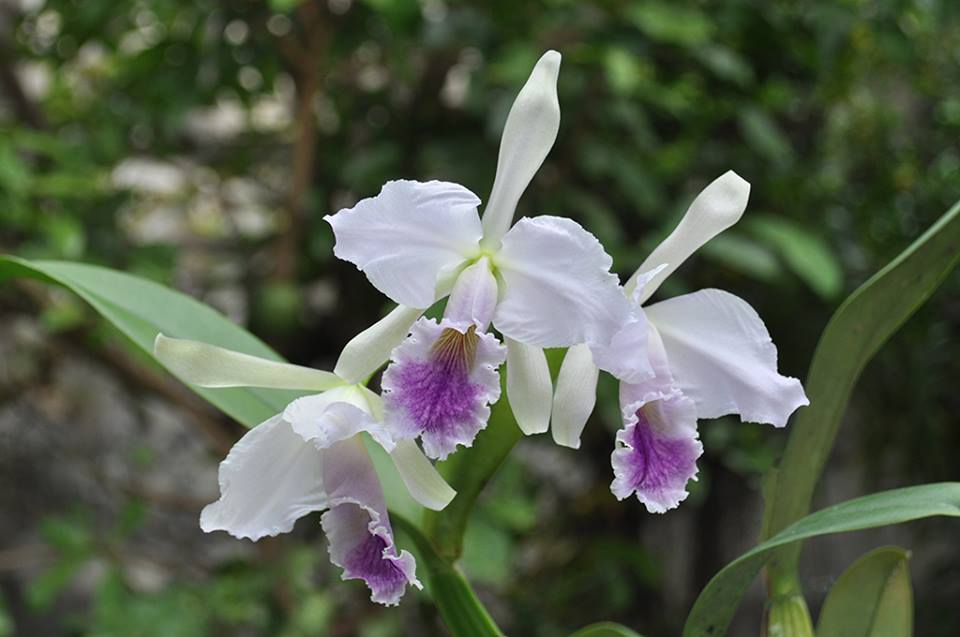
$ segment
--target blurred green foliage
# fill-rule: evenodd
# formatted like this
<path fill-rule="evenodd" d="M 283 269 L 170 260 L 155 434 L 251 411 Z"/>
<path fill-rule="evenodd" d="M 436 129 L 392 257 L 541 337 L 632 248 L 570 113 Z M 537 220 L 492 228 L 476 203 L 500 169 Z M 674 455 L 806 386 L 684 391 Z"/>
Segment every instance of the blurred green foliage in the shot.
<path fill-rule="evenodd" d="M 227 311 L 299 363 L 328 363 L 347 339 L 378 317 L 385 303 L 353 267 L 332 259 L 332 236 L 322 216 L 369 194 L 390 178 L 439 178 L 462 183 L 485 198 L 493 179 L 500 128 L 517 89 L 544 48 L 564 54 L 559 88 L 563 122 L 557 144 L 517 212 L 572 216 L 598 235 L 625 276 L 673 226 L 699 188 L 732 168 L 753 183 L 745 221 L 713 242 L 664 286 L 664 297 L 713 285 L 745 297 L 764 318 L 780 351 L 781 370 L 801 376 L 818 335 L 837 302 L 932 223 L 960 194 L 960 5 L 950 0 L 820 0 L 816 2 L 597 1 L 291 0 L 25 0 L 0 7 L 0 252 L 103 263 L 177 286 Z M 662 547 L 642 547 L 639 533 L 656 523 L 633 503 L 616 504 L 606 489 L 613 430 L 618 420 L 614 385 L 605 384 L 580 454 L 520 450 L 485 493 L 465 548 L 464 568 L 497 603 L 491 606 L 511 634 L 549 635 L 609 617 L 656 634 L 677 634 L 683 613 L 664 611 Z M 323 551 L 308 534 L 282 545 L 283 567 L 265 558 L 233 565 L 199 580 L 180 575 L 157 593 L 134 592 L 115 566 L 101 579 L 89 612 L 64 618 L 64 634 L 364 634 L 437 634 L 436 616 L 415 601 L 391 616 L 296 583 L 289 607 L 274 602 L 275 593 L 326 563 Z M 880 355 L 855 398 L 848 453 L 877 481 L 956 481 L 960 431 L 956 426 L 960 281 L 955 276 Z M 675 603 L 681 609 L 730 553 L 713 532 L 731 499 L 748 497 L 784 442 L 775 432 L 726 419 L 703 425 L 706 454 L 688 512 L 702 528 L 676 550 L 690 553 L 692 588 Z M 83 564 L 109 556 L 103 535 L 122 535 L 81 518 L 51 518 L 42 535 L 61 557 L 29 589 L 36 609 L 52 603 Z M 918 617 L 947 617 L 957 593 L 955 556 L 936 581 L 917 583 Z M 84 319 L 75 306 L 58 304 L 45 314 L 47 329 L 71 329 Z M 954 635 L 960 626 L 943 620 L 919 629 L 925 635 Z M 0 635 L 9 634 L 13 610 L 0 608 Z M 579 467 L 561 477 L 541 466 Z M 584 473 L 573 487 L 560 480 Z"/>

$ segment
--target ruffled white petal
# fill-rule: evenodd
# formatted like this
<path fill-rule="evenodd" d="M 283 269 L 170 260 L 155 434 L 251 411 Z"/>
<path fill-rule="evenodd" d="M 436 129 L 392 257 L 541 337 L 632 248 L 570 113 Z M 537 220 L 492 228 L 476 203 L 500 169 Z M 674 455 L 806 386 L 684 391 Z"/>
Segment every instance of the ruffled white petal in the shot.
<path fill-rule="evenodd" d="M 390 455 L 410 495 L 423 506 L 429 509 L 437 511 L 444 509 L 456 495 L 456 491 L 450 487 L 413 440 L 409 439 L 400 439 Z"/>
<path fill-rule="evenodd" d="M 560 113 L 556 87 L 561 59 L 561 55 L 555 51 L 548 51 L 539 60 L 510 110 L 503 130 L 495 179 L 489 202 L 483 216 L 484 244 L 494 248 L 510 227 L 516 206 L 522 194 L 543 162 L 553 145 L 559 129 Z"/>
<path fill-rule="evenodd" d="M 699 418 L 713 418 L 732 413 L 740 414 L 742 421 L 769 423 L 779 427 L 785 425 L 791 413 L 801 406 L 809 404 L 798 379 L 782 376 L 777 371 L 777 351 L 760 317 L 744 300 L 721 290 L 709 289 L 659 302 L 647 308 L 647 316 L 661 336 L 671 370 L 684 394 L 695 401 Z"/>
<path fill-rule="evenodd" d="M 158 333 L 154 347 L 155 355 L 168 369 L 185 382 L 205 387 L 217 388 L 228 387 L 256 387 L 319 391 L 342 385 L 344 380 L 329 372 L 260 358 L 197 341 L 171 338 Z"/>
<path fill-rule="evenodd" d="M 372 601 L 387 605 L 397 605 L 408 584 L 422 588 L 416 577 L 414 559 L 407 551 L 397 552 L 385 505 L 382 489 L 373 465 L 361 440 L 355 436 L 336 443 L 324 452 L 323 481 L 328 493 L 330 510 L 323 514 L 321 522 L 328 541 L 328 549 L 332 563 L 344 569 L 343 579 L 362 579 L 370 588 Z"/>
<path fill-rule="evenodd" d="M 332 226 L 336 236 L 335 255 L 354 264 L 365 273 L 375 287 L 399 304 L 419 308 L 430 307 L 438 297 L 437 289 L 446 278 L 451 278 L 468 257 L 477 253 L 482 231 L 477 209 L 480 202 L 476 195 L 460 185 L 444 182 L 391 181 L 385 184 L 377 196 L 361 200 L 353 209 L 346 209 L 325 218 Z"/>
<path fill-rule="evenodd" d="M 396 441 L 383 423 L 377 421 L 370 415 L 362 389 L 356 386 L 347 386 L 334 389 L 324 393 L 300 398 L 289 404 L 283 412 L 283 417 L 298 435 L 320 448 L 327 448 L 338 442 L 351 437 L 361 432 L 367 432 L 387 451 L 393 450 Z"/>
<path fill-rule="evenodd" d="M 694 200 L 676 228 L 647 258 L 625 286 L 631 294 L 636 286 L 637 278 L 660 264 L 668 265 L 648 282 L 638 299 L 641 303 L 647 300 L 667 277 L 698 249 L 715 236 L 738 221 L 746 208 L 751 185 L 731 170 L 709 184 Z"/>
<path fill-rule="evenodd" d="M 219 468 L 220 499 L 202 509 L 200 525 L 204 532 L 223 530 L 236 537 L 254 540 L 291 531 L 297 519 L 313 511 L 321 510 L 327 507 L 327 499 L 322 480 L 322 451 L 302 438 L 278 415 L 252 429 L 235 444 Z"/>
<path fill-rule="evenodd" d="M 400 305 L 374 324 L 351 339 L 341 352 L 333 372 L 350 384 L 363 381 L 388 361 L 390 353 L 407 335 L 411 326 L 422 314 L 423 310 Z"/>
<path fill-rule="evenodd" d="M 540 347 L 565 347 L 584 342 L 608 344 L 630 315 L 630 304 L 620 290 L 617 277 L 609 272 L 612 260 L 595 237 L 572 220 L 549 216 L 521 219 L 504 237 L 496 262 L 503 281 L 503 288 L 493 324 L 506 336 L 523 343 Z"/>
<path fill-rule="evenodd" d="M 488 258 L 484 257 L 465 269 L 458 276 L 448 299 L 443 317 L 455 322 L 476 325 L 481 331 L 486 330 L 493 317 L 497 303 L 498 289 L 496 280 L 491 270 Z"/>
<path fill-rule="evenodd" d="M 524 434 L 529 435 L 546 432 L 549 426 L 552 403 L 553 386 L 548 365 L 544 351 L 540 348 L 529 346 L 507 338 L 506 390 L 510 406 L 518 426 Z"/>
<path fill-rule="evenodd" d="M 556 391 L 554 396 L 551 423 L 551 431 L 554 440 L 557 444 L 575 449 L 579 449 L 581 435 L 588 419 L 594 408 L 596 400 L 596 393 L 599 371 L 593 361 L 590 349 L 585 343 L 571 347 L 567 352 L 558 375 Z"/>

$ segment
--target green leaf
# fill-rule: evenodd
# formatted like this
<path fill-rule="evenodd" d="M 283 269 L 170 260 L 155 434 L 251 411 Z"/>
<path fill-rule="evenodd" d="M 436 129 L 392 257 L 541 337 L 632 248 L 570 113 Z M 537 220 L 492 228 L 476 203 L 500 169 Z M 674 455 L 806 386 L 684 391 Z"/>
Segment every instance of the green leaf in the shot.
<path fill-rule="evenodd" d="M 654 40 L 691 48 L 705 43 L 710 37 L 713 31 L 713 26 L 708 16 L 697 8 L 685 7 L 666 2 L 649 1 L 632 4 L 626 13 L 626 17 L 650 38 Z"/>
<path fill-rule="evenodd" d="M 816 512 L 798 521 L 768 540 L 758 545 L 729 564 L 710 580 L 695 602 L 684 628 L 683 637 L 719 637 L 724 635 L 741 598 L 759 571 L 779 548 L 798 544 L 802 540 L 819 536 L 891 525 L 933 516 L 960 517 L 960 483 L 950 482 L 903 488 L 874 494 L 848 501 Z"/>
<path fill-rule="evenodd" d="M 33 261 L 7 256 L 0 256 L 0 280 L 12 277 L 28 277 L 63 286 L 80 296 L 152 359 L 154 339 L 159 331 L 173 337 L 194 339 L 272 360 L 283 360 L 280 356 L 260 340 L 211 308 L 185 295 L 148 280 L 98 266 L 56 261 Z M 250 428 L 280 411 L 300 393 L 281 390 L 250 388 L 207 389 L 190 386 L 195 391 L 232 417 Z"/>
<path fill-rule="evenodd" d="M 811 405 L 800 410 L 792 421 L 788 442 L 777 473 L 771 477 L 766 513 L 765 538 L 778 532 L 808 513 L 815 487 L 832 447 L 853 388 L 864 367 L 884 343 L 932 294 L 960 260 L 960 203 L 957 203 L 905 251 L 852 294 L 835 313 L 820 338 L 805 385 Z M 770 565 L 770 580 L 775 592 L 782 593 L 800 589 L 795 577 L 801 545 L 795 545 L 779 553 Z"/>
<path fill-rule="evenodd" d="M 27 277 L 59 285 L 71 290 L 87 302 L 152 360 L 154 339 L 159 331 L 171 337 L 194 339 L 271 360 L 283 361 L 282 357 L 257 338 L 210 307 L 176 291 L 151 281 L 103 267 L 59 261 L 31 261 L 9 256 L 0 256 L 0 280 L 13 277 Z M 288 403 L 305 392 L 258 388 L 234 388 L 208 389 L 187 385 L 193 390 L 245 426 L 252 427 L 283 410 Z M 390 508 L 417 517 L 422 509 L 408 494 L 389 456 L 378 445 L 368 444 Z"/>
<path fill-rule="evenodd" d="M 640 634 L 620 624 L 612 622 L 601 622 L 584 627 L 573 634 L 569 637 L 643 637 Z"/>
<path fill-rule="evenodd" d="M 817 628 L 817 637 L 909 637 L 912 633 L 913 606 L 908 564 L 909 552 L 897 547 L 881 547 L 863 556 L 844 572 L 832 587 L 822 607 Z"/>
<path fill-rule="evenodd" d="M 754 234 L 777 251 L 787 266 L 811 288 L 816 294 L 825 299 L 835 298 L 840 292 L 842 287 L 842 273 L 839 263 L 827 245 L 817 236 L 789 220 L 784 218 L 769 216 L 755 216 L 750 219 L 748 227 Z"/>

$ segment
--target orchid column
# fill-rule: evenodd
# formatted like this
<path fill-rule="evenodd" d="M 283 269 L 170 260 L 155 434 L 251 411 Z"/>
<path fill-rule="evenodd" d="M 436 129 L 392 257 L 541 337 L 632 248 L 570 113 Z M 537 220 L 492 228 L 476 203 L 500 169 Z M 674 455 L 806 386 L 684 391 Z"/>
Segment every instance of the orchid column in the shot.
<path fill-rule="evenodd" d="M 507 395 L 520 429 L 529 434 L 548 430 L 552 387 L 543 347 L 567 347 L 581 343 L 606 348 L 631 311 L 610 268 L 612 261 L 595 237 L 572 220 L 553 216 L 526 217 L 512 224 L 516 205 L 555 141 L 560 117 L 556 88 L 561 55 L 552 50 L 541 57 L 511 108 L 504 128 L 495 180 L 483 219 L 478 215 L 479 198 L 463 186 L 443 181 L 390 181 L 379 194 L 327 218 L 336 234 L 335 255 L 358 266 L 374 286 L 403 307 L 427 308 L 449 295 L 443 319 L 420 318 L 413 326 L 409 337 L 391 355 L 391 364 L 384 374 L 385 421 L 392 434 L 403 439 L 421 438 L 426 455 L 441 460 L 461 446 L 471 446 L 477 433 L 486 426 L 490 405 L 500 397 L 499 366 L 507 361 Z M 505 348 L 488 329 L 492 324 L 504 336 Z"/>

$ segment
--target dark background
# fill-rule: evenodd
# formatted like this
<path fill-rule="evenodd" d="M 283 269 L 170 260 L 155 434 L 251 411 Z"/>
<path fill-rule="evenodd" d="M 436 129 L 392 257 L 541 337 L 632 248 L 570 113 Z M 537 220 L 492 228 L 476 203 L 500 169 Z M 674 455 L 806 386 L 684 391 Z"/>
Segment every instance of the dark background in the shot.
<path fill-rule="evenodd" d="M 559 85 L 562 121 L 556 146 L 520 204 L 518 214 L 556 213 L 577 219 L 601 239 L 625 278 L 674 224 L 697 191 L 729 168 L 753 183 L 745 220 L 706 247 L 663 286 L 658 298 L 712 286 L 738 293 L 759 311 L 779 348 L 781 372 L 803 378 L 819 333 L 841 300 L 930 226 L 960 195 L 960 5 L 950 0 L 646 2 L 376 0 L 260 1 L 8 0 L 0 3 L 0 252 L 101 263 L 172 285 L 221 309 L 296 362 L 330 368 L 344 342 L 386 310 L 385 301 L 350 264 L 336 261 L 324 215 L 372 194 L 389 178 L 444 179 L 461 183 L 486 198 L 494 175 L 500 129 L 510 103 L 541 52 L 552 47 L 564 54 Z M 360 583 L 339 583 L 314 517 L 301 521 L 292 535 L 254 545 L 199 532 L 198 510 L 216 496 L 216 464 L 242 430 L 139 357 L 71 295 L 34 285 L 2 285 L 0 295 L 0 635 L 317 635 L 378 637 L 445 634 L 431 605 L 413 593 L 394 611 L 373 606 Z M 464 567 L 503 628 L 511 635 L 561 636 L 588 622 L 615 618 L 651 636 L 676 634 L 695 595 L 711 575 L 755 540 L 760 522 L 759 478 L 778 456 L 787 434 L 729 419 L 702 423 L 701 479 L 678 512 L 649 516 L 635 500 L 618 504 L 608 490 L 613 434 L 618 425 L 614 384 L 606 383 L 580 452 L 556 448 L 546 435 L 522 441 L 485 495 L 469 532 Z M 959 478 L 960 279 L 954 274 L 869 366 L 858 387 L 818 496 L 818 507 L 882 488 Z M 912 548 L 918 635 L 949 637 L 959 635 L 960 564 L 955 521 L 930 522 L 809 543 L 803 580 L 814 608 L 837 575 L 859 555 L 886 541 Z M 754 590 L 731 634 L 757 634 L 762 597 Z"/>

